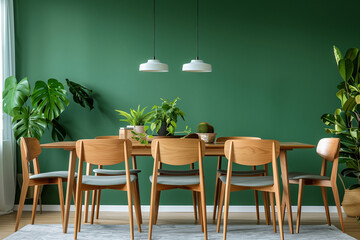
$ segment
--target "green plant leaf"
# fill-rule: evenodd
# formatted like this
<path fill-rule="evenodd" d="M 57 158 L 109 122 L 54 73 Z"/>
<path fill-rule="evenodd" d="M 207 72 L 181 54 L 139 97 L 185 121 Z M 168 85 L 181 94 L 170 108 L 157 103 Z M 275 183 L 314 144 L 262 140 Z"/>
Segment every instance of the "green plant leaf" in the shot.
<path fill-rule="evenodd" d="M 349 112 L 354 110 L 355 106 L 356 106 L 356 102 L 354 97 L 351 97 L 347 99 L 343 106 L 343 112 L 344 112 L 349 115 L 351 114 Z"/>
<path fill-rule="evenodd" d="M 347 100 L 346 92 L 345 89 L 340 89 L 336 94 L 336 96 L 340 99 L 341 103 L 341 106 L 343 106 Z"/>
<path fill-rule="evenodd" d="M 341 59 L 339 62 L 338 67 L 340 74 L 344 81 L 348 81 L 352 75 L 354 66 L 351 60 L 346 58 L 347 59 Z"/>
<path fill-rule="evenodd" d="M 47 84 L 43 81 L 37 81 L 34 88 L 33 92 L 31 96 L 31 100 L 33 107 L 38 107 L 45 117 L 50 121 L 60 116 L 61 113 L 65 110 L 65 106 L 69 106 L 69 102 L 66 95 L 66 91 L 63 85 L 55 79 L 49 79 Z"/>
<path fill-rule="evenodd" d="M 320 119 L 322 119 L 320 120 L 324 122 L 323 123 L 329 126 L 333 126 L 335 123 L 335 118 L 333 114 L 323 114 Z"/>
<path fill-rule="evenodd" d="M 47 125 L 47 122 L 45 116 L 39 111 L 40 110 L 35 108 L 31 110 L 30 111 L 30 107 L 23 107 L 25 108 L 18 109 L 18 114 L 13 117 L 12 124 L 12 128 L 14 132 L 15 139 L 17 140 L 18 144 L 20 144 L 20 138 L 23 137 L 34 137 L 38 139 L 42 136 Z"/>
<path fill-rule="evenodd" d="M 59 120 L 61 119 L 57 118 L 54 118 L 50 123 L 52 126 L 51 135 L 53 140 L 56 141 L 64 141 L 65 138 L 67 133 L 65 128 L 60 124 Z"/>
<path fill-rule="evenodd" d="M 91 111 L 94 107 L 94 100 L 92 94 L 92 90 L 85 87 L 77 83 L 73 82 L 68 79 L 66 79 L 66 82 L 69 88 L 70 93 L 73 95 L 73 99 L 75 103 L 77 103 L 84 108 L 86 108 L 87 105 Z"/>
<path fill-rule="evenodd" d="M 352 48 L 348 49 L 346 53 L 344 58 L 350 59 L 351 61 L 355 60 L 358 54 L 359 50 L 356 48 Z"/>
<path fill-rule="evenodd" d="M 338 66 L 340 60 L 342 59 L 342 55 L 339 49 L 334 45 L 333 48 L 335 59 Z"/>
<path fill-rule="evenodd" d="M 16 113 L 15 108 L 21 108 L 25 103 L 29 97 L 30 95 L 30 87 L 27 78 L 23 78 L 18 84 L 16 78 L 13 76 L 9 76 L 11 77 L 6 78 L 4 87 L 3 96 L 3 111 L 9 115 L 13 117 L 14 117 Z"/>

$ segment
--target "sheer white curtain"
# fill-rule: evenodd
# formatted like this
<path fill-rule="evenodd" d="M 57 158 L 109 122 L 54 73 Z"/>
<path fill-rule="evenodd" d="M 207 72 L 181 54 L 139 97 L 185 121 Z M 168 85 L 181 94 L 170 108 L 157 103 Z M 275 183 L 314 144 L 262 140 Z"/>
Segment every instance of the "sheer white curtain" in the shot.
<path fill-rule="evenodd" d="M 6 114 L 4 114 L 2 109 L 3 103 L 2 93 L 3 91 L 5 78 L 15 74 L 15 56 L 14 23 L 13 0 L 0 0 L 0 82 L 1 80 L 0 87 L 1 101 L 0 108 L 1 112 L 0 123 L 0 128 L 1 132 L 0 137 L 0 215 L 12 212 L 14 205 L 16 185 L 16 174 L 15 143 L 12 130 L 11 129 L 11 118 Z"/>

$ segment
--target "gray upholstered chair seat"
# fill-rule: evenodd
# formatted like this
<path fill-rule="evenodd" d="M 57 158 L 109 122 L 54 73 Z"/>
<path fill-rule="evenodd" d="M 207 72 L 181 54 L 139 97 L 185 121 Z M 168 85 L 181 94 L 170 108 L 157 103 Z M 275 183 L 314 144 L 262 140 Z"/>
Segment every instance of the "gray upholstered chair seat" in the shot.
<path fill-rule="evenodd" d="M 175 175 L 186 175 L 199 174 L 199 170 L 197 169 L 181 170 L 171 170 L 163 169 L 159 169 L 158 172 L 162 174 Z"/>
<path fill-rule="evenodd" d="M 188 175 L 178 176 L 174 175 L 174 176 L 163 175 L 159 175 L 158 177 L 157 175 L 157 182 L 158 184 L 169 185 L 195 185 L 200 184 L 200 180 L 199 175 Z M 150 176 L 150 180 L 152 183 L 152 176 Z"/>
<path fill-rule="evenodd" d="M 83 175 L 82 179 L 82 183 L 88 185 L 103 186 L 105 186 L 110 185 L 108 186 L 115 185 L 121 185 L 126 183 L 126 175 L 112 176 L 99 176 L 87 175 Z M 136 175 L 130 175 L 130 181 L 133 182 L 137 179 Z"/>
<path fill-rule="evenodd" d="M 295 180 L 304 179 L 308 179 L 325 180 L 330 180 L 330 178 L 326 176 L 322 176 L 320 175 L 307 173 L 299 172 L 288 172 L 289 180 Z"/>
<path fill-rule="evenodd" d="M 231 183 L 232 185 L 248 187 L 255 187 L 266 186 L 270 186 L 274 184 L 273 180 L 273 176 L 264 176 L 252 177 L 248 177 L 232 176 L 231 179 Z M 226 184 L 226 175 L 222 175 L 224 176 L 220 176 L 220 180 L 225 184 Z"/>
<path fill-rule="evenodd" d="M 258 175 L 266 173 L 266 171 L 262 169 L 260 169 L 258 170 L 242 171 L 232 171 L 232 175 L 235 176 L 245 176 L 254 175 Z M 219 173 L 222 175 L 226 175 L 227 174 L 227 170 L 225 170 L 219 169 L 218 172 Z"/>
<path fill-rule="evenodd" d="M 37 174 L 32 175 L 28 178 L 33 179 L 50 178 L 52 177 L 57 178 L 67 178 L 68 176 L 68 171 L 51 171 L 53 172 L 48 172 Z M 76 175 L 75 176 L 76 178 Z"/>
<path fill-rule="evenodd" d="M 94 173 L 110 175 L 126 175 L 126 170 L 119 170 L 103 169 L 94 169 L 93 171 Z M 141 172 L 141 170 L 139 169 L 130 169 L 130 174 L 137 174 Z"/>

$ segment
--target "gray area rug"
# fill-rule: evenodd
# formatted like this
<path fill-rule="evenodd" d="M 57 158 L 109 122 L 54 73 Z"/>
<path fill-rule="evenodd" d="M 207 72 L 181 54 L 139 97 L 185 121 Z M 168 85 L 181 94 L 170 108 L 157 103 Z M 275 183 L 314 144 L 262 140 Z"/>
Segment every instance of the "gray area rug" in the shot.
<path fill-rule="evenodd" d="M 62 225 L 58 224 L 36 224 L 34 225 L 27 225 L 4 240 L 19 240 L 36 239 L 40 240 L 65 239 L 73 240 L 73 225 L 69 225 L 68 234 L 62 234 Z M 299 234 L 290 235 L 287 226 L 284 226 L 285 234 L 285 239 L 308 240 L 312 239 L 315 240 L 323 239 L 330 240 L 340 240 L 355 239 L 343 233 L 334 226 L 320 225 L 302 225 Z M 200 239 L 204 239 L 204 235 L 201 231 L 200 225 L 154 225 L 153 230 L 152 239 L 169 240 L 180 239 L 185 240 Z M 96 225 L 82 224 L 81 231 L 78 235 L 78 239 L 104 239 L 108 240 L 113 239 L 130 239 L 129 229 L 129 225 Z M 228 225 L 228 230 L 227 239 L 236 239 L 269 240 L 273 239 L 276 240 L 280 239 L 279 233 L 273 233 L 273 226 L 263 225 Z M 222 239 L 222 228 L 220 233 L 216 233 L 216 225 L 208 224 L 208 240 Z M 143 225 L 141 234 L 138 232 L 136 226 L 134 226 L 135 239 L 148 239 L 148 225 Z"/>

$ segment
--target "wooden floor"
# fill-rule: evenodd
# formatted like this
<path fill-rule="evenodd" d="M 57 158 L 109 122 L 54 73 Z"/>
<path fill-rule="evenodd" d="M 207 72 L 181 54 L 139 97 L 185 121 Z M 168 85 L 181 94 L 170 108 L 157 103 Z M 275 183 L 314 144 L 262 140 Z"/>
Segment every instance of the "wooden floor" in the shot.
<path fill-rule="evenodd" d="M 193 213 L 178 213 L 160 212 L 159 217 L 158 224 L 188 224 L 193 223 Z M 121 212 L 116 213 L 112 212 L 100 212 L 100 218 L 93 223 L 98 224 L 128 224 L 128 214 Z M 16 213 L 0 216 L 0 239 L 2 239 L 13 233 L 16 217 Z M 229 213 L 229 224 L 256 224 L 256 218 L 254 213 Z M 59 212 L 44 212 L 41 214 L 37 212 L 35 224 L 61 224 L 61 216 Z M 344 217 L 346 233 L 355 238 L 360 240 L 360 224 L 358 224 L 355 218 Z M 326 224 L 326 219 L 325 214 L 319 213 L 302 213 L 302 224 Z M 30 224 L 31 212 L 24 212 L 21 220 L 19 229 L 28 224 Z M 340 229 L 340 225 L 338 219 L 337 214 L 331 213 L 331 219 L 333 224 Z M 143 224 L 148 224 L 148 213 L 143 213 Z M 74 223 L 74 215 L 72 211 L 70 218 L 69 223 Z M 265 224 L 263 219 L 259 224 Z M 212 221 L 208 219 L 208 223 L 212 223 Z M 264 219 L 264 215 L 260 218 Z"/>

